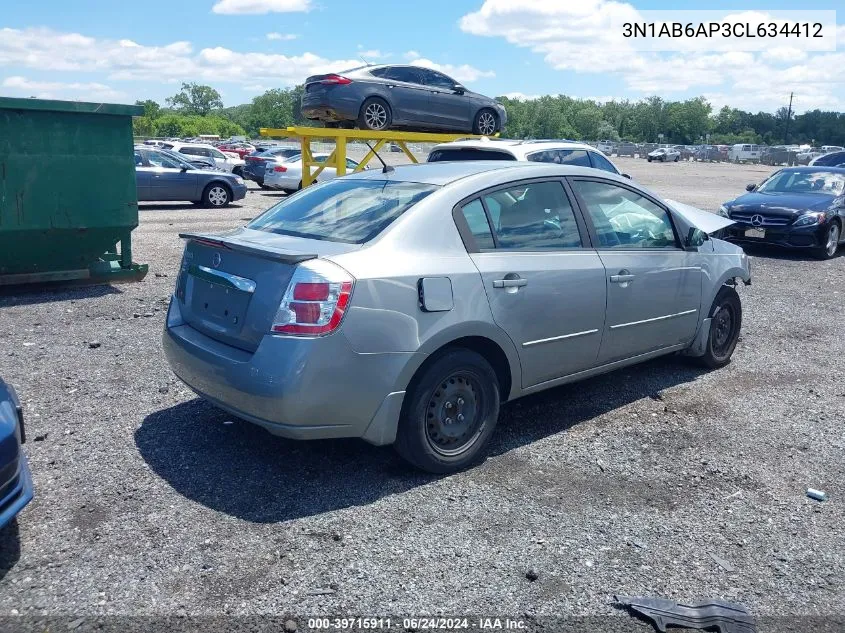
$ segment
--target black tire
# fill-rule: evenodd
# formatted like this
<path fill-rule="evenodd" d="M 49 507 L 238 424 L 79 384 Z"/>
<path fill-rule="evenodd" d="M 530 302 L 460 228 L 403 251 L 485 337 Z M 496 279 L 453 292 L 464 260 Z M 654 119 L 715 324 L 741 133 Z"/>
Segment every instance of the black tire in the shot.
<path fill-rule="evenodd" d="M 473 133 L 478 135 L 491 136 L 500 131 L 500 123 L 498 115 L 492 109 L 486 108 L 482 108 L 475 116 L 473 123 Z"/>
<path fill-rule="evenodd" d="M 259 187 L 263 190 L 272 190 L 272 188 L 266 185 L 262 182 L 263 183 L 259 183 Z"/>
<path fill-rule="evenodd" d="M 650 163 L 651 163 L 653 159 L 651 157 L 647 157 L 647 161 Z"/>
<path fill-rule="evenodd" d="M 484 456 L 484 449 L 497 424 L 500 401 L 499 384 L 496 374 L 488 362 L 478 353 L 462 348 L 448 349 L 427 364 L 413 380 L 404 402 L 394 447 L 401 456 L 419 469 L 438 474 L 453 473 L 472 465 Z M 455 418 L 449 417 L 454 410 Z"/>
<path fill-rule="evenodd" d="M 240 176 L 238 177 L 243 177 L 243 167 L 239 165 L 240 166 L 235 166 L 232 171 L 233 175 Z"/>
<path fill-rule="evenodd" d="M 232 199 L 232 193 L 227 186 L 219 182 L 211 182 L 204 190 L 202 196 L 202 205 L 208 208 L 222 208 L 228 206 Z"/>
<path fill-rule="evenodd" d="M 818 248 L 815 252 L 816 257 L 822 260 L 826 260 L 831 259 L 836 256 L 837 251 L 839 247 L 839 242 L 842 238 L 842 229 L 840 224 L 835 220 L 830 222 L 830 226 L 825 236 L 825 246 Z M 834 236 L 831 235 L 835 232 Z"/>
<path fill-rule="evenodd" d="M 723 286 L 717 294 L 711 307 L 709 314 L 712 320 L 705 353 L 698 361 L 710 369 L 717 369 L 728 364 L 735 349 L 740 334 L 742 319 L 742 308 L 740 298 L 735 289 L 729 286 Z"/>
<path fill-rule="evenodd" d="M 674 162 L 679 162 L 680 157 L 676 157 L 674 160 Z"/>
<path fill-rule="evenodd" d="M 391 110 L 389 104 L 384 100 L 378 97 L 370 97 L 364 101 L 359 112 L 358 124 L 361 129 L 376 131 L 383 131 L 388 129 L 392 122 Z"/>

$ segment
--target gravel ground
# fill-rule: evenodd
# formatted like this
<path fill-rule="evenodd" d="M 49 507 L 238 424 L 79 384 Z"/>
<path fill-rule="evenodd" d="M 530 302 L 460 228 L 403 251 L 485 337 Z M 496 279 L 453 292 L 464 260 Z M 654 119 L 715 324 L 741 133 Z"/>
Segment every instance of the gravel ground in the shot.
<path fill-rule="evenodd" d="M 36 498 L 14 524 L 0 534 L 0 614 L 63 616 L 187 614 L 192 615 L 447 614 L 533 616 L 614 615 L 613 594 L 659 596 L 682 600 L 716 597 L 745 604 L 756 616 L 845 614 L 845 465 L 842 423 L 845 406 L 842 322 L 844 256 L 826 263 L 775 251 L 752 251 L 754 285 L 741 291 L 745 312 L 742 337 L 731 365 L 710 373 L 671 357 L 504 405 L 489 460 L 469 472 L 439 478 L 410 471 L 391 450 L 352 440 L 301 443 L 276 438 L 196 399 L 169 371 L 160 349 L 160 335 L 181 251 L 180 230 L 225 230 L 253 217 L 281 196 L 251 188 L 246 200 L 225 210 L 200 210 L 188 204 L 143 204 L 134 240 L 135 259 L 151 265 L 142 283 L 0 297 L 0 374 L 20 392 L 27 416 L 27 454 L 35 479 Z M 693 163 L 657 164 L 616 158 L 622 168 L 666 197 L 712 209 L 770 171 L 767 167 Z M 831 499 L 821 504 L 804 496 L 807 487 L 825 489 Z M 624 630 L 648 628 L 624 617 Z"/>

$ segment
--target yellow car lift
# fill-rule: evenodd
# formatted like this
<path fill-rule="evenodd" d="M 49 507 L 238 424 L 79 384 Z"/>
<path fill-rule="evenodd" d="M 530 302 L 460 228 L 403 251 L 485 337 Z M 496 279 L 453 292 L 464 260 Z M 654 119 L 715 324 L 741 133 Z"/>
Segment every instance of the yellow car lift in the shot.
<path fill-rule="evenodd" d="M 303 170 L 302 186 L 306 187 L 313 183 L 325 167 L 334 167 L 338 176 L 347 174 L 346 158 L 348 140 L 376 141 L 374 145 L 353 171 L 362 171 L 386 143 L 396 143 L 413 163 L 419 163 L 407 146 L 408 142 L 441 143 L 470 138 L 484 138 L 477 135 L 365 130 L 332 128 L 322 128 L 302 126 L 284 128 L 260 128 L 261 136 L 299 139 L 301 145 Z M 311 140 L 322 139 L 334 141 L 335 148 L 324 162 L 316 162 L 311 151 Z M 317 169 L 312 174 L 312 167 Z"/>

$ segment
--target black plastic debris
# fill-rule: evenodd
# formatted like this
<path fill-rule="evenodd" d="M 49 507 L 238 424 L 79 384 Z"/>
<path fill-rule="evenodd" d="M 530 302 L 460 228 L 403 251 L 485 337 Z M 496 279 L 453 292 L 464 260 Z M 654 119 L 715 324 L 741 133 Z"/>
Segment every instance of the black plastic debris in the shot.
<path fill-rule="evenodd" d="M 711 600 L 695 604 L 684 604 L 661 598 L 618 596 L 614 596 L 616 602 L 651 620 L 660 632 L 665 632 L 667 626 L 713 630 L 717 630 L 721 633 L 756 633 L 754 619 L 743 606 L 719 600 Z"/>

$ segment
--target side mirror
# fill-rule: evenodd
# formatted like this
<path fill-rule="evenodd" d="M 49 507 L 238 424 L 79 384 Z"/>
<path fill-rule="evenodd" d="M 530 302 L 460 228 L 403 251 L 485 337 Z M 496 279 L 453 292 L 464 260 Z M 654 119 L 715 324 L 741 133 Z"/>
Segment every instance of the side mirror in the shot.
<path fill-rule="evenodd" d="M 685 246 L 689 250 L 697 250 L 705 241 L 709 240 L 708 234 L 695 227 L 691 227 L 688 233 Z"/>
<path fill-rule="evenodd" d="M 746 185 L 746 191 L 751 192 L 752 192 L 757 189 L 757 185 L 753 183 L 748 183 L 750 184 Z"/>
<path fill-rule="evenodd" d="M 453 87 L 453 91 L 456 93 L 461 95 L 465 93 L 466 90 L 464 86 L 460 84 L 455 84 Z"/>
<path fill-rule="evenodd" d="M 622 177 L 629 179 L 632 179 L 632 176 L 626 173 L 621 173 Z"/>

